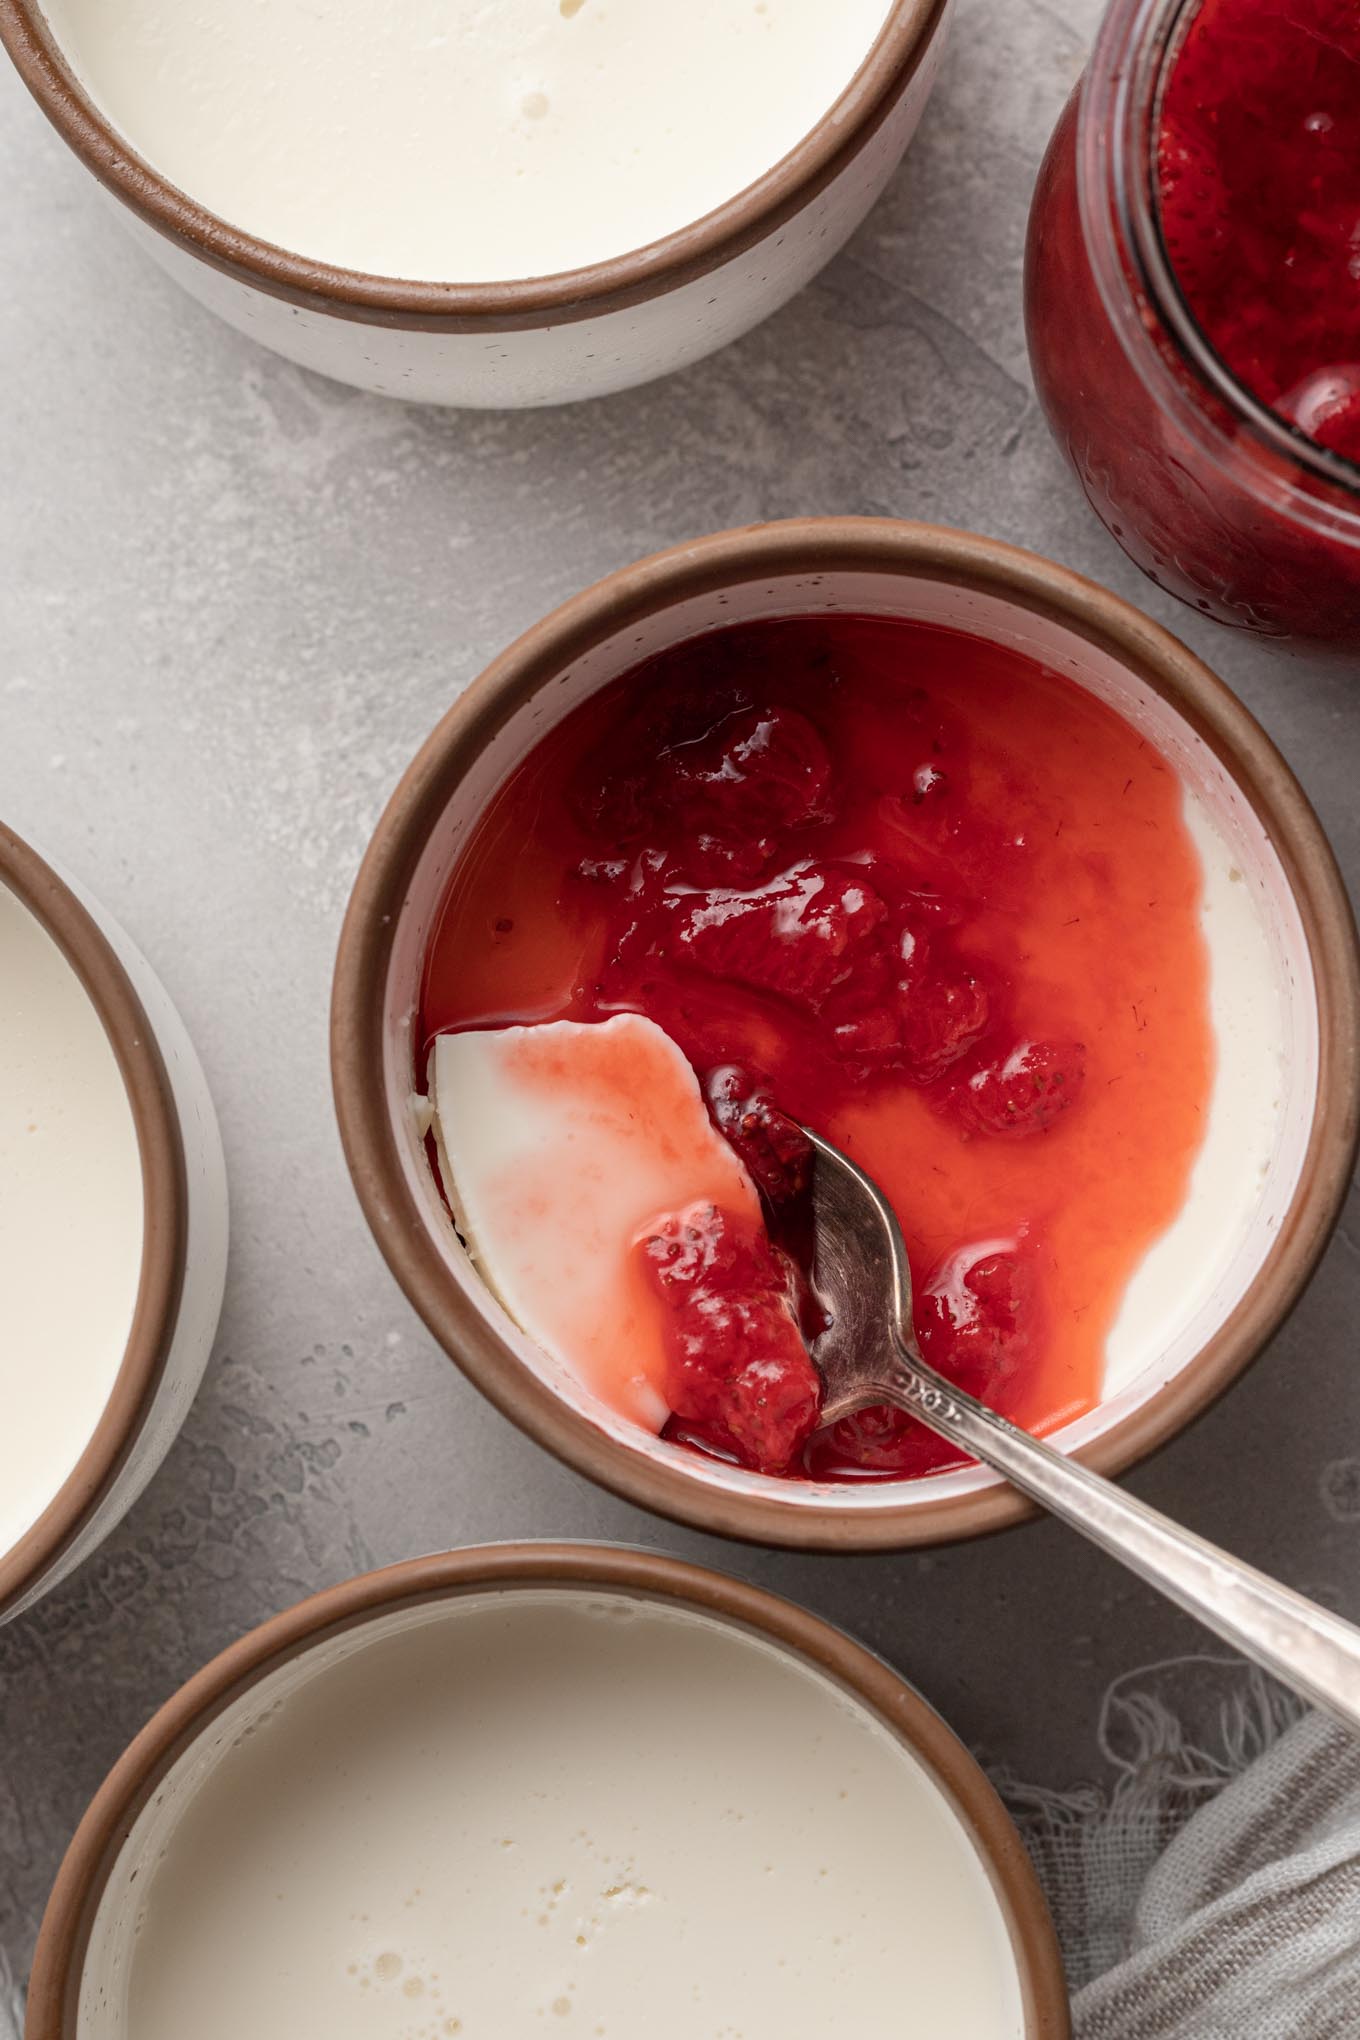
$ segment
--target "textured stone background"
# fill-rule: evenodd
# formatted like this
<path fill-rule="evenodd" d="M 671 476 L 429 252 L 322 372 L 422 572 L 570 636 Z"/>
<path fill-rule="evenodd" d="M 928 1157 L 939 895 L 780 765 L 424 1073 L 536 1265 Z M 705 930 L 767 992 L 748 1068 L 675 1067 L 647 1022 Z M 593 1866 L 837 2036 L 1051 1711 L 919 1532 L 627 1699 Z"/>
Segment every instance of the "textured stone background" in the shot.
<path fill-rule="evenodd" d="M 1202 648 L 1274 732 L 1307 784 L 1352 875 L 1360 873 L 1354 710 L 1345 676 L 1316 677 L 1200 623 L 1146 586 L 1088 516 L 1031 398 L 1018 311 L 1023 226 L 1035 166 L 1098 15 L 1097 0 L 958 0 L 952 50 L 913 154 L 856 243 L 805 296 L 736 348 L 670 382 L 585 409 L 496 417 L 403 410 L 308 377 L 213 323 L 141 260 L 6 70 L 0 91 L 0 811 L 87 879 L 153 958 L 197 1039 L 221 1113 L 233 1185 L 234 1241 L 226 1309 L 210 1376 L 180 1442 L 130 1520 L 70 1584 L 0 1635 L 0 1943 L 22 1975 L 57 1860 L 91 1791 L 128 1738 L 191 1671 L 264 1615 L 352 1572 L 436 1547 L 528 1534 L 626 1539 L 680 1550 L 771 1584 L 845 1624 L 898 1662 L 988 1761 L 1056 1786 L 1098 1773 L 1098 1700 L 1115 1673 L 1196 1645 L 1197 1631 L 1070 1535 L 1048 1525 L 931 1556 L 836 1560 L 765 1554 L 684 1534 L 600 1495 L 537 1451 L 478 1400 L 415 1322 L 378 1259 L 352 1199 L 333 1126 L 324 1040 L 337 923 L 370 828 L 403 766 L 452 696 L 520 629 L 599 574 L 647 550 L 727 524 L 804 512 L 889 512 L 977 528 L 1041 549 L 1131 595 Z M 1360 1304 L 1360 1207 L 1306 1302 L 1247 1382 L 1132 1485 L 1312 1593 L 1360 1614 L 1360 1381 L 1350 1363 Z"/>

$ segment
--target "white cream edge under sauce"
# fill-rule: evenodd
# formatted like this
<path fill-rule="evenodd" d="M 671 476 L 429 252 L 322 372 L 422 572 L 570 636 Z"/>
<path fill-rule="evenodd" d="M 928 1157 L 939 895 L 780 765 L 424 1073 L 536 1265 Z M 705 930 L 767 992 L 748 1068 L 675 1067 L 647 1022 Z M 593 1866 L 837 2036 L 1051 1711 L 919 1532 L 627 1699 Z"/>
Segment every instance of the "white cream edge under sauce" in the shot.
<path fill-rule="evenodd" d="M 756 1639 L 700 1616 L 630 1599 L 528 1590 L 385 1617 L 379 1630 L 334 1641 L 234 1706 L 139 1818 L 96 1919 L 81 2006 L 79 2040 L 507 2040 L 816 2040 L 841 2032 L 865 2040 L 1021 2040 L 1020 1985 L 999 1904 L 978 1854 L 933 1778 L 865 1709 L 821 1676 Z"/>
<path fill-rule="evenodd" d="M 1269 932 L 1249 884 L 1229 845 L 1201 802 L 1186 790 L 1183 817 L 1200 856 L 1204 879 L 1201 921 L 1209 957 L 1210 1003 L 1216 1062 L 1204 1140 L 1192 1172 L 1187 1198 L 1174 1222 L 1148 1252 L 1131 1279 L 1107 1343 L 1103 1393 L 1109 1397 L 1131 1384 L 1160 1357 L 1211 1296 L 1258 1206 L 1276 1149 L 1282 1106 L 1285 1030 L 1283 997 Z"/>
<path fill-rule="evenodd" d="M 688 226 L 757 181 L 814 128 L 852 79 L 886 21 L 890 0 L 487 0 L 44 0 L 51 31 L 96 105 L 155 169 L 218 216 L 264 240 L 316 260 L 388 276 L 460 283 L 538 277 L 619 256 Z"/>
<path fill-rule="evenodd" d="M 71 964 L 41 924 L 14 894 L 0 884 L 0 1557 L 12 1548 L 48 1506 L 75 1467 L 102 1415 L 126 1352 L 140 1279 L 143 1239 L 143 1183 L 137 1138 L 128 1095 L 105 1029 Z"/>

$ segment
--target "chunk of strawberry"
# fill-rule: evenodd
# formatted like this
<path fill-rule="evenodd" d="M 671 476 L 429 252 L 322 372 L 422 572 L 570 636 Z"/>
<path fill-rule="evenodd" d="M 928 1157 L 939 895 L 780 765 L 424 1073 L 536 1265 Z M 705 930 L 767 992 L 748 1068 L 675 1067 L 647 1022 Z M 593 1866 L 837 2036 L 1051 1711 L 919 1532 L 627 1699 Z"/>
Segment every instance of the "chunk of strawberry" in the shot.
<path fill-rule="evenodd" d="M 942 1262 L 916 1296 L 914 1317 L 923 1354 L 941 1373 L 971 1393 L 989 1401 L 1004 1399 L 1007 1382 L 1036 1354 L 1039 1337 L 1039 1300 L 1032 1261 L 1016 1252 L 1012 1242 L 965 1246 Z"/>
<path fill-rule="evenodd" d="M 968 1463 L 966 1456 L 915 1419 L 890 1406 L 873 1406 L 844 1419 L 814 1437 L 807 1451 L 808 1469 L 814 1479 L 841 1480 L 859 1475 L 881 1475 L 917 1478 L 949 1467 Z"/>
<path fill-rule="evenodd" d="M 865 1471 L 888 1473 L 905 1471 L 914 1464 L 916 1443 L 924 1428 L 899 1409 L 887 1405 L 871 1407 L 839 1421 L 832 1427 L 831 1439 L 836 1456 Z"/>
<path fill-rule="evenodd" d="M 832 1014 L 832 1047 L 841 1060 L 866 1068 L 900 1066 L 903 1060 L 904 1008 L 914 991 L 927 981 L 931 973 L 930 946 L 925 936 L 906 924 L 899 910 L 878 933 L 881 966 L 876 975 L 862 972 L 842 990 Z"/>
<path fill-rule="evenodd" d="M 1353 0 L 1287 0 L 1281 12 L 1285 21 L 1347 62 L 1350 67 L 1360 66 L 1360 22 Z"/>
<path fill-rule="evenodd" d="M 1199 133 L 1184 123 L 1174 123 L 1168 118 L 1163 124 L 1158 153 L 1161 223 L 1168 256 L 1178 282 L 1192 303 L 1212 291 L 1224 273 L 1231 250 L 1228 197 L 1213 149 Z"/>
<path fill-rule="evenodd" d="M 653 1286 L 668 1310 L 667 1339 L 670 1360 L 665 1396 L 676 1417 L 710 1435 L 720 1447 L 732 1447 L 745 1463 L 766 1474 L 786 1472 L 816 1425 L 820 1406 L 821 1384 L 804 1344 L 792 1308 L 788 1271 L 761 1229 L 740 1216 L 701 1204 L 666 1218 L 640 1247 Z"/>
<path fill-rule="evenodd" d="M 1360 464 L 1360 364 L 1347 363 L 1319 370 L 1296 385 L 1278 401 L 1276 408 L 1312 440 Z"/>
<path fill-rule="evenodd" d="M 803 1130 L 776 1107 L 768 1087 L 739 1065 L 728 1063 L 711 1070 L 704 1079 L 703 1086 L 712 1119 L 766 1197 L 775 1204 L 791 1201 L 807 1187 L 812 1151 Z"/>
<path fill-rule="evenodd" d="M 899 917 L 896 933 L 884 930 L 879 942 L 886 962 L 878 985 L 863 972 L 833 1006 L 832 1047 L 841 1060 L 866 1068 L 902 1068 L 915 1083 L 931 1084 L 975 1046 L 989 1024 L 991 1004 L 987 989 L 972 972 L 938 956 L 926 936 Z"/>
<path fill-rule="evenodd" d="M 945 1260 L 916 1292 L 914 1319 L 924 1356 L 945 1378 L 1004 1412 L 1015 1384 L 1038 1353 L 1042 1332 L 1041 1304 L 1031 1266 L 1006 1242 L 967 1246 Z M 915 1419 L 892 1407 L 874 1406 L 842 1420 L 813 1439 L 806 1457 L 814 1478 L 839 1479 L 856 1473 L 916 1477 L 964 1462 L 964 1456 Z"/>
<path fill-rule="evenodd" d="M 858 877 L 805 863 L 752 891 L 712 891 L 703 900 L 681 900 L 669 946 L 673 955 L 717 978 L 775 994 L 813 1012 L 868 959 L 874 935 L 887 912 L 877 893 Z"/>
<path fill-rule="evenodd" d="M 769 834 L 741 837 L 725 836 L 709 831 L 686 840 L 674 848 L 672 855 L 675 872 L 680 878 L 698 887 L 738 889 L 756 885 L 768 871 L 779 849 L 778 838 Z"/>
<path fill-rule="evenodd" d="M 740 710 L 699 742 L 675 747 L 662 762 L 662 791 L 672 812 L 696 828 L 731 837 L 747 837 L 795 827 L 827 815 L 832 763 L 822 738 L 806 716 L 785 706 Z"/>
<path fill-rule="evenodd" d="M 831 1040 L 836 1054 L 849 1065 L 861 1065 L 866 1069 L 894 1066 L 903 1059 L 903 1030 L 901 1013 L 895 1000 L 888 999 L 848 1015 L 834 1024 Z"/>
<path fill-rule="evenodd" d="M 998 1135 L 1030 1135 L 1046 1131 L 1079 1099 L 1085 1079 L 1085 1050 L 1081 1043 L 1023 1040 L 1006 1057 L 986 1064 L 956 1084 L 951 1101 L 966 1124 L 977 1132 Z"/>
<path fill-rule="evenodd" d="M 713 718 L 712 711 L 657 713 L 658 727 L 644 732 L 631 726 L 585 761 L 577 777 L 572 800 L 579 818 L 590 831 L 617 845 L 641 842 L 660 821 L 671 841 L 678 841 L 677 861 L 695 883 L 732 882 L 765 870 L 781 832 L 830 815 L 831 760 L 823 740 L 807 716 L 778 705 L 760 709 L 741 707 Z"/>
<path fill-rule="evenodd" d="M 901 999 L 902 1061 L 916 1082 L 934 1082 L 974 1047 L 987 1028 L 991 1004 L 984 984 L 965 969 L 951 976 L 939 975 L 905 986 Z"/>

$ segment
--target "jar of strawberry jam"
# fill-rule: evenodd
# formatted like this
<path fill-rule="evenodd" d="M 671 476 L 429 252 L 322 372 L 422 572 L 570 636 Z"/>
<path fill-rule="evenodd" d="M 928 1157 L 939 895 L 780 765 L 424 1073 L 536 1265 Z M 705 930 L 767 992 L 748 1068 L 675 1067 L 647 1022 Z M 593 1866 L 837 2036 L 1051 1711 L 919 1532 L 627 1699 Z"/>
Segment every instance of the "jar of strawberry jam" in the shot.
<path fill-rule="evenodd" d="M 1035 190 L 1026 262 L 1026 324 L 1037 388 L 1051 425 L 1097 514 L 1147 575 L 1206 614 L 1292 644 L 1360 654 L 1360 6 L 1351 0 L 1112 0 L 1088 68 L 1054 134 Z"/>

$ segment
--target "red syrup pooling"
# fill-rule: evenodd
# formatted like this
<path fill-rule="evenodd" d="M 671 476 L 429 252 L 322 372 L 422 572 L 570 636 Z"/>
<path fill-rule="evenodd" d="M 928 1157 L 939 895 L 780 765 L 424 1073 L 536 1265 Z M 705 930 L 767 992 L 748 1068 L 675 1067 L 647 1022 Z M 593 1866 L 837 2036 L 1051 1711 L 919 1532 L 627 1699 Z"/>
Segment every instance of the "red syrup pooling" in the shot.
<path fill-rule="evenodd" d="M 840 616 L 771 623 L 712 634 L 642 666 L 578 709 L 543 739 L 494 799 L 458 862 L 426 963 L 422 1032 L 642 1012 L 671 1034 L 701 1079 L 713 1117 L 770 1200 L 771 1241 L 705 1207 L 668 1218 L 640 1248 L 668 1340 L 673 1438 L 749 1465 L 831 1479 L 915 1475 L 961 1462 L 953 1450 L 901 1416 L 877 1411 L 823 1432 L 803 1340 L 817 1329 L 799 1210 L 806 1162 L 796 1124 L 811 1124 L 854 1156 L 884 1188 L 901 1220 L 915 1277 L 917 1330 L 933 1362 L 1033 1430 L 1053 1428 L 1096 1400 L 1107 1337 L 1131 1273 L 1183 1204 L 1209 1093 L 1213 1057 L 1199 859 L 1183 818 L 1180 782 L 1154 747 L 1085 690 L 1017 654 L 942 628 Z"/>
<path fill-rule="evenodd" d="M 1196 320 L 1220 357 L 1246 388 L 1321 445 L 1360 462 L 1360 8 L 1351 0 L 1202 0 L 1174 62 L 1163 99 L 1158 155 L 1161 216 L 1168 257 Z"/>

